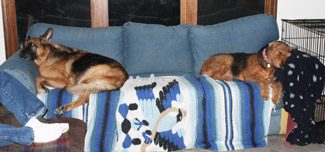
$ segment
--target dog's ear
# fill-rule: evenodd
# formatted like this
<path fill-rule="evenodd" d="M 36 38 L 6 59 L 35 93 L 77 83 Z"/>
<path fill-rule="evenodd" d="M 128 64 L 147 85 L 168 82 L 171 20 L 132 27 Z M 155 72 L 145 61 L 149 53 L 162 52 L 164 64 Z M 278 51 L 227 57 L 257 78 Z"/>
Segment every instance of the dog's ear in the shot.
<path fill-rule="evenodd" d="M 28 41 L 32 38 L 28 35 L 23 44 L 23 46 L 27 46 L 28 45 Z"/>
<path fill-rule="evenodd" d="M 41 39 L 41 43 L 44 44 L 50 44 L 52 39 L 53 33 L 53 29 L 52 28 L 48 28 L 46 32 L 40 37 Z"/>
<path fill-rule="evenodd" d="M 273 44 L 277 42 L 278 41 L 273 41 L 269 43 L 268 42 L 268 47 L 272 46 Z"/>

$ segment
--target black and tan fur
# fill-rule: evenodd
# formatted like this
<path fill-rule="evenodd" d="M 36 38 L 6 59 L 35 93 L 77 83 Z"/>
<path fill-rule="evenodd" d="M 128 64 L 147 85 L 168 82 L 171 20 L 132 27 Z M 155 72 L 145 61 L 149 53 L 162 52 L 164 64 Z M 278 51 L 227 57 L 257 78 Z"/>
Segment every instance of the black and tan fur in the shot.
<path fill-rule="evenodd" d="M 261 94 L 264 99 L 267 100 L 269 99 L 269 86 L 273 87 L 272 88 L 272 99 L 273 103 L 277 103 L 281 97 L 282 85 L 278 82 L 275 81 L 274 75 L 275 69 L 283 66 L 287 59 L 291 54 L 292 48 L 286 44 L 280 41 L 272 41 L 268 46 L 257 53 L 248 54 L 244 53 L 223 54 L 219 54 L 212 56 L 205 61 L 201 69 L 201 74 L 205 74 L 211 77 L 216 80 L 223 80 L 230 81 L 234 79 L 238 79 L 238 80 L 255 82 L 260 85 L 261 90 Z M 264 60 L 266 56 L 268 61 Z M 263 58 L 263 50 L 265 54 Z"/>
<path fill-rule="evenodd" d="M 90 93 L 110 90 L 114 90 L 120 88 L 128 78 L 128 75 L 122 65 L 113 59 L 96 54 L 86 52 L 82 50 L 72 48 L 58 44 L 52 44 L 51 40 L 53 33 L 53 29 L 49 28 L 40 38 L 28 38 L 25 43 L 24 47 L 20 53 L 20 57 L 34 61 L 37 66 L 38 66 L 40 74 L 36 79 L 37 92 L 41 92 L 48 91 L 48 87 L 60 88 L 64 88 L 70 92 L 79 95 L 79 98 L 75 101 L 69 104 L 61 106 L 56 109 L 55 113 L 61 114 L 83 104 L 88 102 Z"/>

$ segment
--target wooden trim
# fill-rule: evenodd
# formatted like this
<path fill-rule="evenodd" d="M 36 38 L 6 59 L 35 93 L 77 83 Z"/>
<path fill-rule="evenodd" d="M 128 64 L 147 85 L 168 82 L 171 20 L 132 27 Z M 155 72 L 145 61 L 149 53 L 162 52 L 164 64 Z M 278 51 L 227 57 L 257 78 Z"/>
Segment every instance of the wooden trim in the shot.
<path fill-rule="evenodd" d="M 15 2 L 12 0 L 2 0 L 3 22 L 4 29 L 5 43 L 6 54 L 6 58 L 8 58 L 17 51 L 18 47 L 18 35 L 17 28 L 16 19 Z"/>
<path fill-rule="evenodd" d="M 180 23 L 183 24 L 197 24 L 197 18 L 198 0 L 180 0 L 181 5 L 180 12 L 181 12 L 180 16 Z"/>
<path fill-rule="evenodd" d="M 198 0 L 180 0 L 181 4 L 181 12 L 180 17 L 181 15 L 180 23 L 183 24 L 197 24 L 198 8 Z M 277 0 L 265 0 L 265 8 L 264 13 L 269 15 L 273 15 L 275 18 L 277 14 Z"/>
<path fill-rule="evenodd" d="M 277 15 L 277 0 L 265 0 L 265 6 L 264 13 L 270 15 L 274 16 L 275 18 Z"/>
<path fill-rule="evenodd" d="M 109 6 L 108 0 L 91 0 L 91 19 L 91 27 L 108 27 L 109 25 L 108 10 Z"/>

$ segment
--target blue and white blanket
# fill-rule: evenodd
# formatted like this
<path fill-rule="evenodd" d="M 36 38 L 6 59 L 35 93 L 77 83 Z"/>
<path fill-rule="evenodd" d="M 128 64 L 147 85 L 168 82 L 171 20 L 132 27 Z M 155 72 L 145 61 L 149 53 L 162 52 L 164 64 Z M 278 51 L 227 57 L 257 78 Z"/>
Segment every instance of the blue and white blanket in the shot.
<path fill-rule="evenodd" d="M 54 112 L 56 108 L 60 106 L 71 102 L 77 100 L 78 96 L 72 94 L 62 89 L 54 89 L 47 93 L 38 94 L 38 97 L 48 106 L 48 111 L 45 116 L 46 118 L 67 117 L 72 118 L 76 118 L 84 121 L 87 125 L 87 131 L 84 143 L 85 143 L 84 148 L 86 152 L 101 152 L 105 151 L 109 152 L 112 151 L 114 144 L 116 140 L 116 119 L 115 117 L 116 109 L 119 99 L 120 91 L 103 92 L 91 94 L 88 104 L 85 104 L 61 115 L 56 115 Z"/>
<path fill-rule="evenodd" d="M 39 98 L 48 106 L 48 112 L 46 117 L 50 118 L 59 117 L 71 117 L 83 120 L 87 125 L 87 131 L 85 139 L 85 151 L 89 152 L 104 151 L 168 151 L 182 149 L 199 148 L 203 148 L 222 151 L 227 150 L 242 149 L 254 147 L 263 147 L 267 145 L 266 135 L 267 135 L 270 122 L 271 112 L 273 105 L 272 101 L 264 101 L 260 95 L 259 87 L 254 83 L 237 81 L 226 82 L 214 80 L 207 76 L 201 76 L 198 81 L 193 75 L 186 75 L 182 76 L 158 76 L 129 78 L 120 90 L 116 91 L 103 92 L 91 94 L 89 103 L 72 110 L 60 116 L 53 113 L 55 108 L 73 101 L 78 97 L 63 90 L 56 89 L 52 90 L 48 93 L 39 94 Z"/>
<path fill-rule="evenodd" d="M 203 103 L 204 119 L 204 138 L 206 142 L 206 148 L 216 151 L 225 151 L 243 149 L 255 147 L 264 147 L 268 144 L 266 138 L 270 123 L 271 112 L 274 105 L 271 101 L 264 101 L 260 94 L 260 90 L 257 84 L 250 82 L 236 81 L 238 80 L 230 81 L 224 81 L 214 80 L 207 76 L 201 76 L 199 80 L 204 90 L 204 99 Z"/>
<path fill-rule="evenodd" d="M 50 118 L 59 117 L 71 117 L 81 119 L 88 125 L 85 142 L 85 151 L 167 151 L 188 148 L 194 148 L 202 142 L 202 138 L 196 137 L 202 134 L 202 103 L 203 94 L 200 83 L 191 75 L 186 75 L 182 76 L 167 76 L 143 78 L 140 77 L 128 79 L 119 91 L 103 92 L 92 94 L 90 97 L 89 103 L 75 109 L 60 116 L 54 114 L 55 107 L 74 101 L 78 97 L 63 90 L 56 89 L 52 90 L 48 93 L 38 94 L 39 98 L 48 106 L 48 112 L 46 117 Z"/>
<path fill-rule="evenodd" d="M 118 113 L 117 111 L 116 116 L 118 127 L 118 138 L 114 151 L 121 151 L 127 150 L 134 151 L 167 151 L 189 148 L 194 148 L 197 142 L 197 131 L 203 129 L 200 127 L 202 119 L 198 119 L 199 112 L 201 112 L 202 93 L 196 91 L 200 89 L 200 84 L 191 76 L 188 75 L 183 77 L 173 76 L 154 77 L 129 79 L 121 89 L 120 101 L 118 107 Z"/>

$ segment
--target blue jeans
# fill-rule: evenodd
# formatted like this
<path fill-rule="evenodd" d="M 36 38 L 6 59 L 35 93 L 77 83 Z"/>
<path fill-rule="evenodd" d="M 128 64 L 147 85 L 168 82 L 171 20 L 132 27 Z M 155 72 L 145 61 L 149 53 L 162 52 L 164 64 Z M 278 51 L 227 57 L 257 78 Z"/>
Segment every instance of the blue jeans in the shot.
<path fill-rule="evenodd" d="M 20 82 L 10 75 L 4 72 L 0 71 L 0 102 L 8 111 L 12 112 L 15 117 L 18 121 L 23 127 L 17 127 L 10 125 L 4 124 L 0 124 L 0 146 L 16 143 L 16 144 L 29 145 L 33 143 L 34 139 L 34 133 L 31 127 L 25 127 L 25 125 L 31 117 L 38 117 L 44 114 L 46 110 L 45 106 L 36 96 L 23 86 Z"/>

